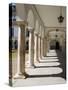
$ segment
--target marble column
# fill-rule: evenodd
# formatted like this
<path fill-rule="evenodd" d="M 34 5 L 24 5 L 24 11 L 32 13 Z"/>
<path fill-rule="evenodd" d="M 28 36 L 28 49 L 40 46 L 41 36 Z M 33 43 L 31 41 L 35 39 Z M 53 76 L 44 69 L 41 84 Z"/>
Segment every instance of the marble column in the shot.
<path fill-rule="evenodd" d="M 41 38 L 41 58 L 42 60 L 43 52 L 43 38 Z"/>
<path fill-rule="evenodd" d="M 45 41 L 43 37 L 43 57 L 45 53 L 44 49 L 45 51 L 45 42 L 44 44 Z"/>
<path fill-rule="evenodd" d="M 43 38 L 43 55 L 45 58 L 45 49 L 46 51 L 45 46 L 45 38 Z"/>
<path fill-rule="evenodd" d="M 47 52 L 49 52 L 50 48 L 50 43 L 48 39 L 47 41 Z"/>
<path fill-rule="evenodd" d="M 22 25 L 18 27 L 18 53 L 17 66 L 17 72 L 15 76 L 13 77 L 16 78 L 26 78 L 25 69 L 25 26 L 23 25 L 22 27 Z"/>
<path fill-rule="evenodd" d="M 34 34 L 35 40 L 34 38 L 35 42 L 34 52 L 35 50 L 34 55 L 34 61 L 37 62 L 38 61 L 39 63 L 38 56 L 38 35 L 36 34 Z"/>
<path fill-rule="evenodd" d="M 47 50 L 47 41 L 45 36 L 44 38 L 44 58 L 46 56 Z"/>
<path fill-rule="evenodd" d="M 34 67 L 34 30 L 32 30 L 34 29 L 30 30 L 29 35 L 29 63 L 28 67 L 31 67 L 29 68 Z"/>
<path fill-rule="evenodd" d="M 39 61 L 41 58 L 41 37 L 39 35 L 38 40 L 38 49 Z"/>

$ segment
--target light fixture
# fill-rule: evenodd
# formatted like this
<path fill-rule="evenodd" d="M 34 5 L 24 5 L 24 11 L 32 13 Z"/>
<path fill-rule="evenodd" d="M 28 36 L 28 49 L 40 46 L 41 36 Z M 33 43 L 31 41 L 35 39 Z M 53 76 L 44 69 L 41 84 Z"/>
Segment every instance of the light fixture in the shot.
<path fill-rule="evenodd" d="M 60 29 L 56 29 L 56 32 L 60 31 L 58 30 Z"/>
<path fill-rule="evenodd" d="M 57 33 L 59 30 L 60 29 L 56 29 L 56 33 L 55 37 L 57 40 L 58 36 Z"/>
<path fill-rule="evenodd" d="M 64 18 L 62 15 L 62 7 L 60 7 L 60 16 L 58 18 L 58 22 L 61 23 L 63 22 Z"/>

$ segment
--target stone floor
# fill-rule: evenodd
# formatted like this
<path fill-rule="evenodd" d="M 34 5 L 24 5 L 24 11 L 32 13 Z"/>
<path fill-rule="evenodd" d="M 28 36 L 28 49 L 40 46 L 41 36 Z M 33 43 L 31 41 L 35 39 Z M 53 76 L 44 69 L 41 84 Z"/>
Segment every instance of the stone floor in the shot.
<path fill-rule="evenodd" d="M 62 84 L 66 82 L 65 77 L 66 73 L 65 75 L 65 60 L 63 59 L 65 59 L 63 55 L 65 54 L 61 55 L 62 53 L 59 52 L 54 50 L 50 50 L 47 54 L 47 57 L 42 57 L 42 59 L 40 59 L 40 63 L 36 62 L 35 64 L 35 68 L 27 68 L 27 66 L 25 70 L 28 75 L 29 75 L 28 78 L 24 79 L 16 79 L 14 80 L 13 78 L 13 86 L 28 86 L 41 85 L 45 85 L 58 84 Z M 27 61 L 26 64 L 27 65 L 28 65 Z"/>
<path fill-rule="evenodd" d="M 38 77 L 36 78 L 29 78 L 22 80 L 24 79 L 20 79 L 14 80 L 13 86 L 16 87 L 29 86 L 34 86 L 45 85 L 49 85 L 62 84 L 66 83 L 64 79 L 60 77 L 39 77 L 41 78 Z"/>

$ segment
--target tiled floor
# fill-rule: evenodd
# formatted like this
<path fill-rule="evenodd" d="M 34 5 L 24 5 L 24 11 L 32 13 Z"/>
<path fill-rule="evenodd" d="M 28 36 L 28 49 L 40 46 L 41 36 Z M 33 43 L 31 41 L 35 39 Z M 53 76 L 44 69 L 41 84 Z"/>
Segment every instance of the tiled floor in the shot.
<path fill-rule="evenodd" d="M 13 80 L 13 86 L 26 86 L 39 85 L 43 85 L 54 84 L 58 84 L 65 83 L 65 78 L 64 78 L 60 75 L 63 74 L 64 70 L 62 67 L 60 67 L 62 64 L 59 57 L 58 56 L 56 51 L 55 50 L 51 50 L 47 53 L 47 57 L 42 57 L 42 60 L 41 58 L 40 63 L 35 63 L 36 68 L 26 68 L 26 73 L 29 75 L 27 79 L 17 79 Z"/>
<path fill-rule="evenodd" d="M 39 78 L 38 76 L 37 78 L 33 78 L 21 79 L 14 80 L 14 84 L 13 85 L 14 87 L 19 86 L 17 87 L 28 86 L 32 86 L 45 85 L 49 85 L 60 84 L 64 84 L 65 82 L 65 80 L 63 78 L 59 77 L 41 77 Z"/>

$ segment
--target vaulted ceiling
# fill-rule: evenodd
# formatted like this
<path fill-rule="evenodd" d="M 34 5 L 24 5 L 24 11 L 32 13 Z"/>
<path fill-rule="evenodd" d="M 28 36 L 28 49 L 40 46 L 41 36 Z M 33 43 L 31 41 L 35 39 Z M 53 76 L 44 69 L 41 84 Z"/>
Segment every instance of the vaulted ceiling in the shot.
<path fill-rule="evenodd" d="M 35 5 L 38 12 L 41 18 L 44 23 L 45 26 L 50 27 L 66 27 L 66 9 L 63 5 L 62 10 L 62 15 L 64 18 L 64 20 L 62 24 L 60 26 L 60 23 L 59 23 L 57 18 L 60 16 L 60 6 L 55 6 L 41 5 Z"/>

